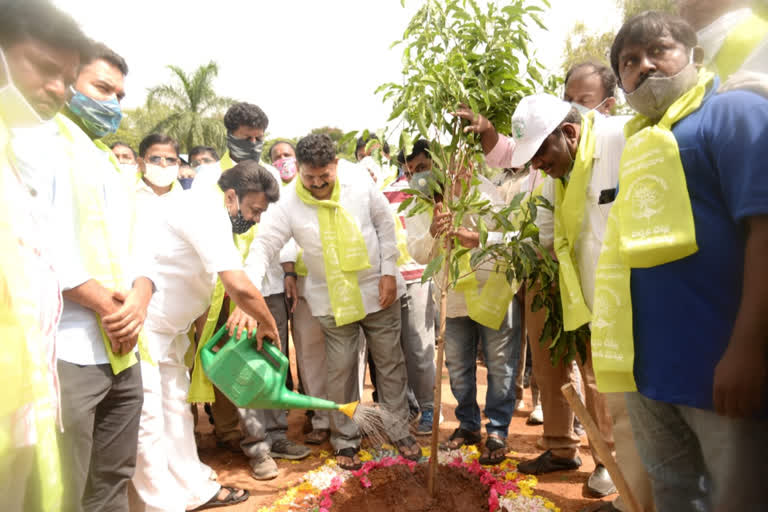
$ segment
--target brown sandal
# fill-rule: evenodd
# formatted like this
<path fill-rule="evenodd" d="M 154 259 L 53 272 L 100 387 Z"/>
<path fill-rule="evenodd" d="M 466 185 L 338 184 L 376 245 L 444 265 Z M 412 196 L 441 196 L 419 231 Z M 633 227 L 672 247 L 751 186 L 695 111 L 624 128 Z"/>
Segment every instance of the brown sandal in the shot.
<path fill-rule="evenodd" d="M 478 444 L 481 440 L 481 436 L 479 432 L 472 432 L 460 427 L 454 430 L 447 443 L 443 443 L 441 446 L 442 449 L 452 450 L 456 450 L 465 445 L 473 445 Z"/>

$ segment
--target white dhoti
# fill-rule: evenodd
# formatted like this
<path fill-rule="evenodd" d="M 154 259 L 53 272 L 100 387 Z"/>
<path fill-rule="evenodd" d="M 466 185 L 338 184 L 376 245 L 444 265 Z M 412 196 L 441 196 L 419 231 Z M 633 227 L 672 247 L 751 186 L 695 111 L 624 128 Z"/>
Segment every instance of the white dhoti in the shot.
<path fill-rule="evenodd" d="M 196 507 L 206 502 L 219 491 L 220 485 L 210 479 L 212 469 L 200 461 L 195 440 L 193 415 L 186 400 L 190 384 L 188 369 L 184 363 L 184 355 L 189 347 L 189 340 L 186 334 L 171 335 L 144 330 L 155 365 L 141 361 L 144 396 L 139 432 L 137 460 L 133 484 L 147 512 L 183 512 L 188 507 Z"/>

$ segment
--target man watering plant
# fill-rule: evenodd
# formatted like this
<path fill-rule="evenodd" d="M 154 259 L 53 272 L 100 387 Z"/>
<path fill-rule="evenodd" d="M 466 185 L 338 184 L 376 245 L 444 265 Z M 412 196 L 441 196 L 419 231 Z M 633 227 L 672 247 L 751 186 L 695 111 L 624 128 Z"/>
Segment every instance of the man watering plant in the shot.
<path fill-rule="evenodd" d="M 256 338 L 259 345 L 264 338 L 280 340 L 276 324 L 260 292 L 244 273 L 241 256 L 231 234 L 245 231 L 255 224 L 266 209 L 279 198 L 279 186 L 269 172 L 255 162 L 248 160 L 237 165 L 222 175 L 215 190 L 190 191 L 170 198 L 164 204 L 165 210 L 155 234 L 155 273 L 158 287 L 149 307 L 145 330 L 154 365 L 141 361 L 144 384 L 144 406 L 142 410 L 137 467 L 133 482 L 148 511 L 199 510 L 246 501 L 248 492 L 222 486 L 211 479 L 211 475 L 199 461 L 193 430 L 193 417 L 186 400 L 190 383 L 184 357 L 191 344 L 187 334 L 194 320 L 208 309 L 216 282 L 220 280 L 231 300 L 257 321 Z"/>
<path fill-rule="evenodd" d="M 768 154 L 768 100 L 752 92 L 738 91 L 716 94 L 720 79 L 697 66 L 696 33 L 682 18 L 650 11 L 630 19 L 617 34 L 611 49 L 611 64 L 630 105 L 638 113 L 626 127 L 627 140 L 619 172 L 619 189 L 615 207 L 611 210 L 597 272 L 593 321 L 593 358 L 601 391 L 628 391 L 627 404 L 639 450 L 652 481 L 658 511 L 729 510 L 764 510 L 768 505 L 763 477 L 768 469 L 768 400 L 768 340 L 766 333 L 768 313 L 768 275 L 763 261 L 768 247 L 768 181 L 764 170 Z"/>
<path fill-rule="evenodd" d="M 406 398 L 407 376 L 400 340 L 401 315 L 399 297 L 403 295 L 405 287 L 397 267 L 398 253 L 393 218 L 386 199 L 371 179 L 357 169 L 340 169 L 333 141 L 326 135 L 310 134 L 298 142 L 296 149 L 300 180 L 285 189 L 285 196 L 254 239 L 247 263 L 249 275 L 257 282 L 265 275 L 268 267 L 291 237 L 303 248 L 307 274 L 305 296 L 313 314 L 322 325 L 326 340 L 327 386 L 328 398 L 338 404 L 357 400 L 357 374 L 360 327 L 364 330 L 376 368 L 381 401 L 398 419 L 387 432 L 403 456 L 414 459 L 420 458 L 420 447 L 408 432 L 407 423 L 408 407 Z M 331 415 L 331 440 L 339 465 L 346 469 L 359 468 L 360 433 L 356 425 L 341 413 L 334 411 Z"/>

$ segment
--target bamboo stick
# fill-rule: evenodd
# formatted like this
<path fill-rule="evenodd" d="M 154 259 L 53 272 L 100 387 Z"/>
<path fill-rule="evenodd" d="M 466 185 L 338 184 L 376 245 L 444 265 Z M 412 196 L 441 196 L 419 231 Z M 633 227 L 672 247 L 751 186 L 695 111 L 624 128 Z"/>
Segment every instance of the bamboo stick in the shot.
<path fill-rule="evenodd" d="M 431 442 L 431 447 L 428 477 L 428 490 L 429 494 L 432 498 L 436 498 L 438 489 L 437 481 L 438 465 L 438 455 L 439 427 L 441 412 L 442 371 L 444 363 L 444 348 L 446 323 L 447 290 L 444 286 L 441 291 L 440 313 L 439 332 L 437 340 L 437 355 L 434 392 L 433 419 Z"/>
<path fill-rule="evenodd" d="M 630 512 L 643 512 L 635 497 L 625 479 L 608 446 L 602 437 L 596 424 L 584 405 L 581 401 L 571 383 L 566 383 L 561 389 L 566 399 L 569 403 L 572 409 L 581 422 L 587 433 L 590 443 L 594 448 L 606 468 Z"/>

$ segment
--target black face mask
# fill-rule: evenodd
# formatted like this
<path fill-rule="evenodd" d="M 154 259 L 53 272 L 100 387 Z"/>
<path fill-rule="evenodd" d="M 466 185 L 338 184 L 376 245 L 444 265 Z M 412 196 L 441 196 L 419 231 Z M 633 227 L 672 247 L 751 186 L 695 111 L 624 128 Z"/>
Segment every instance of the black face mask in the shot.
<path fill-rule="evenodd" d="M 229 215 L 231 222 L 232 226 L 232 230 L 234 234 L 241 234 L 245 233 L 255 225 L 255 221 L 249 221 L 244 218 L 240 209 L 239 204 L 239 198 L 238 201 L 238 210 L 236 215 Z"/>
<path fill-rule="evenodd" d="M 250 160 L 259 161 L 263 148 L 263 141 L 259 141 L 253 142 L 247 138 L 243 139 L 238 139 L 228 132 L 227 137 L 227 144 L 230 155 L 237 163 L 246 160 Z"/>

